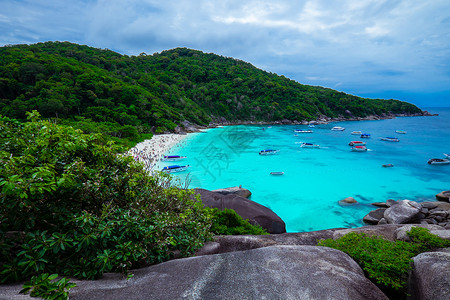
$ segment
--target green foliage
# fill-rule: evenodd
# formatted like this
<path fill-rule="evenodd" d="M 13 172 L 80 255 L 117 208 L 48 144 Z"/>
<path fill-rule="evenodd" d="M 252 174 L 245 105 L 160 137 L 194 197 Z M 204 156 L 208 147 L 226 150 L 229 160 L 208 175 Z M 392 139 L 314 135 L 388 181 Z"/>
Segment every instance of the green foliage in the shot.
<path fill-rule="evenodd" d="M 378 236 L 369 236 L 363 233 L 358 234 L 353 232 L 345 235 L 335 240 L 331 239 L 321 240 L 318 245 L 332 248 L 340 250 L 351 256 L 361 267 L 370 279 L 382 288 L 392 294 L 405 293 L 406 283 L 411 266 L 412 258 L 420 253 L 433 250 L 440 247 L 446 247 L 450 245 L 450 242 L 430 233 L 426 228 L 413 227 L 407 235 L 411 238 L 411 242 L 397 241 L 393 242 L 386 240 L 382 237 Z"/>
<path fill-rule="evenodd" d="M 174 186 L 169 176 L 163 174 L 151 177 L 133 158 L 116 154 L 117 150 L 113 144 L 105 142 L 101 135 L 93 134 L 83 134 L 80 130 L 40 120 L 37 112 L 29 113 L 29 121 L 23 124 L 0 115 L 0 282 L 15 282 L 44 273 L 56 273 L 79 278 L 93 279 L 111 271 L 127 273 L 129 269 L 164 261 L 173 257 L 174 253 L 184 256 L 191 254 L 211 238 L 210 227 L 211 223 L 209 210 L 204 208 L 200 201 L 192 196 L 192 191 Z"/>
<path fill-rule="evenodd" d="M 275 121 L 284 119 L 297 120 L 314 119 L 324 115 L 331 117 L 350 117 L 348 110 L 355 118 L 386 113 L 421 113 L 420 109 L 411 104 L 397 100 L 365 99 L 326 88 L 303 85 L 285 77 L 263 71 L 243 61 L 185 48 L 179 48 L 150 55 L 128 56 L 105 50 L 64 42 L 48 42 L 31 45 L 20 45 L 0 47 L 0 114 L 24 120 L 26 111 L 38 110 L 44 117 L 73 120 L 82 116 L 86 122 L 98 122 L 116 128 L 103 133 L 122 139 L 135 140 L 142 134 L 171 131 L 184 120 L 203 125 L 210 123 L 212 117 L 224 117 L 229 120 Z M 121 126 L 132 126 L 138 128 L 138 135 L 129 128 Z"/>
<path fill-rule="evenodd" d="M 70 283 L 68 279 L 64 278 L 57 280 L 58 274 L 54 274 L 50 275 L 46 273 L 37 276 L 33 276 L 30 281 L 24 284 L 23 289 L 19 292 L 22 294 L 26 294 L 30 293 L 30 297 L 39 297 L 43 299 L 54 300 L 65 300 L 69 298 L 69 290 L 77 285 L 74 283 Z"/>
<path fill-rule="evenodd" d="M 212 211 L 212 223 L 211 230 L 214 234 L 219 235 L 263 235 L 268 234 L 264 229 L 259 226 L 250 224 L 247 219 L 246 221 L 240 216 L 232 209 L 228 209 L 220 210 L 215 207 Z"/>

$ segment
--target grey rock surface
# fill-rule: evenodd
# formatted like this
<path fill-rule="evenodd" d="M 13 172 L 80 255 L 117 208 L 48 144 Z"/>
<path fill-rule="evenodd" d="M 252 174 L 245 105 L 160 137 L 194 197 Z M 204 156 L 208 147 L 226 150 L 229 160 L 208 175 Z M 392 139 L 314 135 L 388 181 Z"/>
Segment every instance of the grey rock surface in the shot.
<path fill-rule="evenodd" d="M 270 209 L 246 198 L 232 194 L 224 195 L 203 189 L 195 189 L 195 193 L 199 194 L 204 205 L 208 207 L 221 209 L 222 210 L 226 208 L 235 210 L 238 215 L 245 219 L 248 219 L 251 224 L 257 224 L 266 229 L 270 233 L 274 234 L 285 233 L 286 231 L 286 227 L 284 221 Z"/>
<path fill-rule="evenodd" d="M 395 204 L 390 206 L 384 213 L 384 217 L 389 224 L 405 224 L 416 216 L 420 211 L 422 207 L 420 204 L 414 201 L 406 200 L 399 200 Z"/>
<path fill-rule="evenodd" d="M 363 220 L 365 223 L 374 225 L 378 224 L 381 219 L 384 218 L 384 212 L 385 212 L 387 208 L 379 208 L 370 212 L 365 216 L 364 215 Z"/>
<path fill-rule="evenodd" d="M 437 252 L 428 252 L 420 254 L 413 258 L 413 270 L 409 280 L 409 293 L 412 295 L 410 299 L 415 300 L 446 300 L 450 299 L 450 247 L 445 250 Z"/>
<path fill-rule="evenodd" d="M 245 198 L 249 198 L 250 197 L 252 193 L 247 189 L 240 187 L 235 186 L 237 187 L 232 187 L 214 190 L 210 191 L 213 192 L 218 193 L 224 195 L 230 195 L 228 194 L 237 195 Z"/>

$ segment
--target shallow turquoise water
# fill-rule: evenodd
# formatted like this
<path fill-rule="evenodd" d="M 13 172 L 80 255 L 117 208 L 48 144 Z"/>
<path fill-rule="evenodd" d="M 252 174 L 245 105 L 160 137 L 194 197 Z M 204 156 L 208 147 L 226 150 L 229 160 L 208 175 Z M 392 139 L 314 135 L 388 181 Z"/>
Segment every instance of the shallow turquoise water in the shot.
<path fill-rule="evenodd" d="M 190 187 L 213 189 L 242 185 L 253 193 L 250 199 L 270 208 L 285 221 L 288 232 L 298 232 L 341 227 L 357 227 L 363 225 L 362 220 L 363 216 L 374 208 L 370 203 L 392 199 L 408 199 L 418 201 L 434 200 L 437 192 L 450 189 L 450 165 L 442 166 L 427 165 L 427 160 L 431 158 L 442 158 L 444 153 L 450 153 L 450 109 L 429 109 L 433 113 L 439 113 L 439 117 L 413 117 L 374 121 L 361 121 L 341 122 L 316 126 L 310 134 L 300 133 L 295 136 L 294 129 L 306 129 L 308 126 L 294 126 L 290 125 L 276 126 L 233 126 L 211 129 L 205 132 L 190 135 L 181 146 L 171 150 L 170 154 L 185 155 L 189 157 L 181 164 L 189 164 Z M 359 136 L 351 135 L 354 130 L 370 133 L 372 138 L 366 140 L 368 152 L 352 152 L 348 143 L 353 140 L 361 140 Z M 341 207 L 337 201 L 350 196 L 359 201 L 356 205 Z M 278 155 L 260 156 L 258 151 L 269 148 L 281 150 Z M 300 142 L 309 142 L 320 145 L 321 149 L 306 149 L 300 147 Z M 397 143 L 381 141 L 380 137 L 394 136 L 401 140 Z M 333 126 L 344 126 L 346 131 L 330 131 Z M 269 175 L 273 171 L 284 171 L 284 176 Z M 383 168 L 381 164 L 394 163 L 394 168 Z M 174 175 L 183 180 L 189 172 Z M 406 130 L 408 134 L 396 134 L 395 130 Z"/>

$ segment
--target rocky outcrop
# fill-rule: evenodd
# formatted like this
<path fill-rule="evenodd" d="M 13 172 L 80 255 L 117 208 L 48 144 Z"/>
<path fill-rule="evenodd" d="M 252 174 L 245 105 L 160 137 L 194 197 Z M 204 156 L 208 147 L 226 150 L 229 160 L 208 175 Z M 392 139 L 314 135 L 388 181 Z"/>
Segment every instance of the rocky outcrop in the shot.
<path fill-rule="evenodd" d="M 211 191 L 217 193 L 224 195 L 228 195 L 230 194 L 240 196 L 245 198 L 249 198 L 250 197 L 252 193 L 247 189 L 240 187 L 230 187 L 228 188 L 214 190 Z"/>
<path fill-rule="evenodd" d="M 354 204 L 358 202 L 352 197 L 348 197 L 344 199 L 343 199 L 338 202 L 340 204 L 338 205 L 344 206 Z"/>
<path fill-rule="evenodd" d="M 450 195 L 450 191 L 446 190 L 448 191 L 443 191 L 439 193 L 436 195 L 436 199 L 439 201 L 449 202 L 450 200 L 449 201 Z"/>
<path fill-rule="evenodd" d="M 450 299 L 450 247 L 444 250 L 436 252 L 428 252 L 420 254 L 413 258 L 413 269 L 409 281 L 409 294 L 413 295 L 409 299 L 416 300 L 446 300 Z"/>
<path fill-rule="evenodd" d="M 238 215 L 247 220 L 252 224 L 258 224 L 270 233 L 275 234 L 286 232 L 286 227 L 284 221 L 270 209 L 246 198 L 232 194 L 224 195 L 206 190 L 202 189 L 195 189 L 195 193 L 200 195 L 202 201 L 205 206 L 213 208 L 217 208 L 222 210 L 226 208 L 235 210 Z"/>
<path fill-rule="evenodd" d="M 450 229 L 450 203 L 446 202 L 428 202 L 418 203 L 413 201 L 405 200 L 396 201 L 392 200 L 389 200 L 384 203 L 376 203 L 377 207 L 383 206 L 387 208 L 380 208 L 372 211 L 363 218 L 363 221 L 369 224 L 374 225 L 378 224 L 379 225 L 388 223 L 397 224 L 430 224 L 439 225 L 447 229 Z"/>

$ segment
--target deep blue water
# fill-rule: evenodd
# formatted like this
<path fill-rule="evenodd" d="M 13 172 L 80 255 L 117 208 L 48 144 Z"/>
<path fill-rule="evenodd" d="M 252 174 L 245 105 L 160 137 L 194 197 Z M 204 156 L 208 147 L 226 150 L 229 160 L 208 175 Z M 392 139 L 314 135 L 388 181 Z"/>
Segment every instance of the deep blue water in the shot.
<path fill-rule="evenodd" d="M 253 193 L 250 199 L 270 208 L 286 222 L 288 232 L 298 232 L 341 227 L 356 227 L 364 225 L 362 219 L 373 207 L 369 203 L 394 199 L 408 199 L 421 202 L 435 200 L 435 194 L 441 191 L 450 189 L 450 165 L 440 166 L 426 164 L 429 158 L 443 158 L 443 153 L 450 153 L 450 108 L 431 108 L 430 113 L 439 113 L 438 117 L 403 117 L 394 119 L 375 121 L 359 121 L 339 122 L 316 126 L 311 134 L 300 133 L 295 136 L 294 129 L 307 129 L 307 126 L 280 125 L 269 128 L 265 126 L 232 126 L 210 129 L 203 133 L 192 134 L 179 146 L 171 150 L 170 154 L 188 155 L 183 163 L 193 166 L 189 169 L 190 187 L 213 189 L 242 185 Z M 358 136 L 350 135 L 355 129 L 372 135 L 371 139 L 366 140 L 368 152 L 352 152 L 348 143 L 353 140 L 361 140 Z M 337 201 L 350 196 L 359 201 L 356 205 L 341 207 Z M 257 153 L 266 148 L 280 149 L 279 155 L 262 156 Z M 306 149 L 300 147 L 300 142 L 309 142 L 320 145 L 320 149 Z M 381 141 L 380 137 L 397 136 L 401 141 L 397 143 Z M 333 126 L 344 126 L 346 131 L 330 131 Z M 282 177 L 270 175 L 271 171 L 281 171 L 285 173 Z M 175 175 L 184 181 L 188 172 Z M 392 163 L 394 168 L 383 168 L 382 164 Z M 394 130 L 406 130 L 408 134 L 397 134 Z M 161 166 L 170 165 L 163 162 Z"/>

